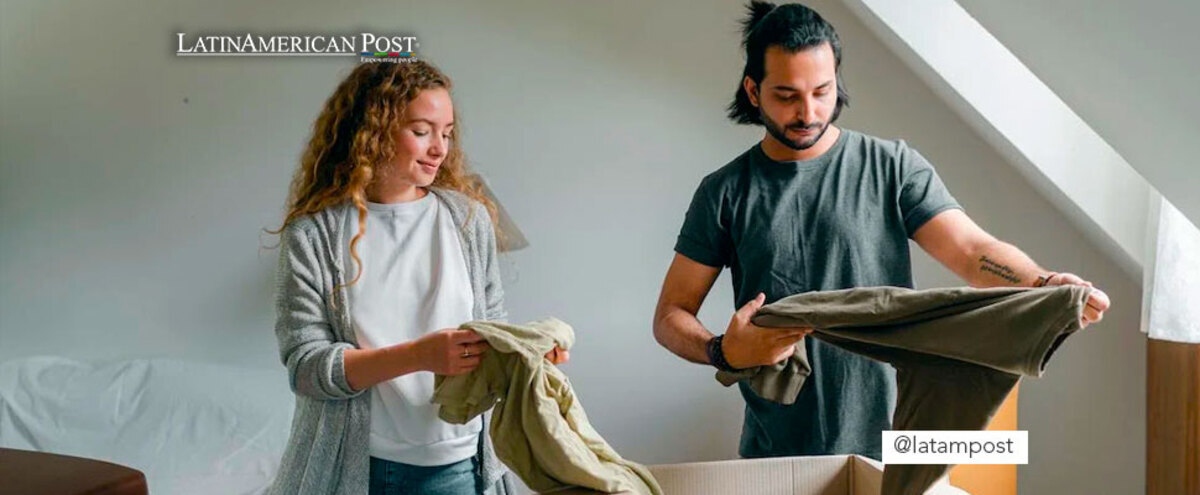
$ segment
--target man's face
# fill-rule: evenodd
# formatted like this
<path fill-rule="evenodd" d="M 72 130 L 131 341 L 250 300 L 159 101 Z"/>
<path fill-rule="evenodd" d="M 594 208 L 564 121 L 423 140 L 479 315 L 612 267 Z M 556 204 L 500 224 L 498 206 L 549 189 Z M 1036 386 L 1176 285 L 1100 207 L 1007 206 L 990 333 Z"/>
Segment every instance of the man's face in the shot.
<path fill-rule="evenodd" d="M 816 144 L 828 128 L 836 107 L 837 99 L 836 64 L 832 48 L 828 42 L 792 54 L 778 46 L 770 46 L 765 53 L 765 75 L 761 83 L 756 85 L 749 77 L 745 78 L 744 85 L 752 103 L 759 108 L 761 118 L 769 134 L 783 145 L 795 150 L 805 150 Z"/>

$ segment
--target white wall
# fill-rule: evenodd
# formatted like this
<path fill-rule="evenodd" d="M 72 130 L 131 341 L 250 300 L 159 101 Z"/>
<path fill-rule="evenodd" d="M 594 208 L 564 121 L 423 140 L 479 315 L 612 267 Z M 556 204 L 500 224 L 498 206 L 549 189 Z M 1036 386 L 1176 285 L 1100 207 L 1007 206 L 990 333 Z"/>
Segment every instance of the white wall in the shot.
<path fill-rule="evenodd" d="M 173 31 L 411 31 L 419 37 L 422 53 L 453 76 L 468 154 L 530 239 L 531 247 L 506 257 L 507 304 L 515 322 L 553 314 L 575 325 L 579 342 L 566 369 L 595 426 L 624 456 L 647 463 L 734 458 L 742 415 L 738 392 L 717 386 L 710 370 L 677 359 L 652 341 L 649 319 L 688 200 L 700 178 L 753 144 L 762 132 L 729 124 L 722 115 L 741 70 L 736 21 L 743 11 L 737 2 L 581 2 L 364 3 L 351 7 L 316 1 L 289 8 L 257 8 L 235 3 L 175 2 L 172 6 L 23 0 L 0 5 L 0 360 L 33 354 L 59 354 L 87 358 L 164 355 L 278 368 L 271 302 L 275 251 L 258 249 L 276 240 L 259 232 L 280 222 L 286 188 L 311 122 L 347 66 L 345 61 L 321 59 L 202 59 L 173 57 Z M 1109 292 L 1115 306 L 1105 320 L 1072 339 L 1058 354 L 1044 378 L 1023 385 L 1020 423 L 1031 432 L 1031 465 L 1021 468 L 1023 493 L 1044 493 L 1073 483 L 1080 494 L 1142 486 L 1144 348 L 1137 329 L 1139 289 L 975 135 L 837 1 L 815 2 L 843 37 L 846 77 L 854 100 L 841 123 L 877 135 L 906 138 L 929 158 L 970 215 L 993 234 L 1016 244 L 1048 268 L 1079 273 Z M 704 323 L 722 329 L 733 307 L 729 279 L 722 275 L 701 314 Z M 913 246 L 919 287 L 962 283 Z M 47 55 L 51 47 L 70 47 L 82 53 L 67 59 Z"/>

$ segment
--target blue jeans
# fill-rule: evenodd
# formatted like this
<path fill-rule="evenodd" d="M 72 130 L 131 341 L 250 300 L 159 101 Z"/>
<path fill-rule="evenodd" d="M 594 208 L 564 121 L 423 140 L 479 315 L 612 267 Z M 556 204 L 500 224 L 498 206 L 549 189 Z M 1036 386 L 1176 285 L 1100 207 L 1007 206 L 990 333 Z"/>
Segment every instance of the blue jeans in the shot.
<path fill-rule="evenodd" d="M 476 493 L 475 456 L 452 464 L 438 466 L 420 466 L 398 463 L 370 456 L 369 495 L 467 495 Z"/>

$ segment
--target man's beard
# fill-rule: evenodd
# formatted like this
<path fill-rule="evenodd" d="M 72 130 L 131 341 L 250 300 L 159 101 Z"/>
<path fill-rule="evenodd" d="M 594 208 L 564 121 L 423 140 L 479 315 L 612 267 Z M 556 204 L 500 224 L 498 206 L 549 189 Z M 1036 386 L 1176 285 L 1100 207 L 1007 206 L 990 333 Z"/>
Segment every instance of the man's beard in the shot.
<path fill-rule="evenodd" d="M 760 107 L 760 118 L 768 132 L 775 139 L 791 149 L 799 151 L 808 149 L 817 143 L 823 136 L 829 127 L 829 123 L 821 122 L 805 125 L 801 122 L 790 124 L 785 127 L 770 119 Z M 805 140 L 795 140 L 786 136 L 786 129 L 802 130 L 807 129 L 821 129 L 813 137 Z"/>

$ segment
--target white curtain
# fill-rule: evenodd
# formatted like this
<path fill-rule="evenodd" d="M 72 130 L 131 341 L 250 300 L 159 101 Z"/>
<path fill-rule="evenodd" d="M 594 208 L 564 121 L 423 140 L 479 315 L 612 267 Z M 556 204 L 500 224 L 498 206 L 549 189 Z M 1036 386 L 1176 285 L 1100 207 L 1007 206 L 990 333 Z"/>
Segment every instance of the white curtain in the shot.
<path fill-rule="evenodd" d="M 1141 330 L 1151 338 L 1186 343 L 1200 343 L 1200 229 L 1157 192 L 1152 190 L 1148 212 L 1145 265 L 1143 272 L 1143 297 Z"/>

